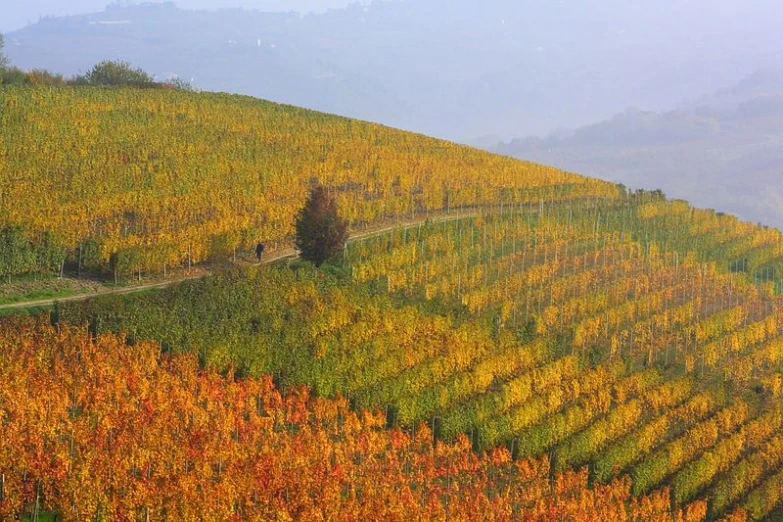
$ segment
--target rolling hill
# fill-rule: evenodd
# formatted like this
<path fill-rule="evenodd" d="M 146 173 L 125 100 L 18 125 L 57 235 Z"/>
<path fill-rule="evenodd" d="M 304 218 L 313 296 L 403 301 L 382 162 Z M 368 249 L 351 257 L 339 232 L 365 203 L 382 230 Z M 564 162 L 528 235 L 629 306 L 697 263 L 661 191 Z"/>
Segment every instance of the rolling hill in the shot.
<path fill-rule="evenodd" d="M 7 51 L 13 63 L 25 69 L 42 67 L 68 75 L 82 73 L 103 59 L 127 60 L 164 80 L 176 75 L 205 90 L 238 93 L 344 115 L 455 140 L 468 140 L 493 133 L 507 138 L 593 123 L 634 104 L 659 110 L 733 82 L 757 69 L 780 65 L 783 42 L 778 28 L 779 6 L 775 0 L 757 0 L 743 5 L 730 0 L 714 0 L 712 10 L 693 2 L 678 3 L 663 11 L 653 0 L 640 0 L 632 4 L 615 0 L 571 0 L 567 3 L 508 0 L 376 0 L 318 14 L 273 13 L 236 9 L 211 11 L 178 9 L 173 2 L 115 4 L 103 12 L 44 19 L 7 35 Z"/>
<path fill-rule="evenodd" d="M 780 122 L 783 114 L 783 75 L 778 71 L 759 71 L 730 88 L 688 102 L 679 110 L 661 112 L 632 109 L 601 122 L 541 139 L 537 138 L 519 139 L 489 148 L 501 153 L 537 161 L 590 175 L 595 175 L 634 187 L 659 188 L 677 198 L 684 198 L 697 204 L 736 214 L 741 218 L 783 228 L 783 169 L 783 147 L 783 127 Z"/>
<path fill-rule="evenodd" d="M 543 197 L 561 199 L 618 194 L 613 185 L 537 165 L 515 161 L 454 144 L 371 124 L 238 96 L 159 91 L 96 89 L 4 89 L 0 90 L 0 123 L 4 130 L 0 152 L 0 221 L 6 246 L 0 277 L 60 271 L 63 261 L 80 269 L 106 270 L 110 267 L 123 274 L 158 272 L 253 248 L 258 241 L 281 242 L 291 239 L 293 217 L 314 181 L 333 191 L 353 227 L 508 200 L 534 202 Z"/>
<path fill-rule="evenodd" d="M 56 510 L 65 520 L 134 518 L 227 519 L 384 518 L 453 520 L 777 520 L 783 503 L 783 296 L 783 239 L 781 232 L 665 197 L 658 191 L 640 191 L 376 125 L 235 96 L 157 90 L 65 89 L 0 89 L 2 136 L 0 160 L 2 254 L 19 263 L 13 277 L 57 266 L 41 252 L 58 252 L 73 264 L 92 251 L 97 270 L 153 271 L 223 255 L 263 240 L 289 241 L 294 213 L 314 180 L 328 187 L 355 228 L 384 222 L 398 227 L 348 244 L 342 260 L 318 269 L 302 261 L 230 269 L 153 292 L 60 304 L 37 319 L 11 317 L 0 321 L 0 417 L 6 430 L 0 441 L 0 514 Z"/>

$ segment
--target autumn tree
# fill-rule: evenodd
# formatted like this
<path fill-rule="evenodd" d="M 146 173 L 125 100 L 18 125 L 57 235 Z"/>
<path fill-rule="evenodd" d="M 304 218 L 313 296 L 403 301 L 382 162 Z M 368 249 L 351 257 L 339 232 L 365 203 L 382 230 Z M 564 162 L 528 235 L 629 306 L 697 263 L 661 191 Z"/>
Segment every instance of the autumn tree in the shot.
<path fill-rule="evenodd" d="M 348 236 L 348 222 L 339 215 L 336 202 L 327 192 L 324 187 L 318 186 L 312 190 L 304 206 L 298 213 L 296 219 L 296 236 L 295 243 L 303 258 L 312 262 L 319 267 L 323 262 L 336 256 L 343 250 Z"/>

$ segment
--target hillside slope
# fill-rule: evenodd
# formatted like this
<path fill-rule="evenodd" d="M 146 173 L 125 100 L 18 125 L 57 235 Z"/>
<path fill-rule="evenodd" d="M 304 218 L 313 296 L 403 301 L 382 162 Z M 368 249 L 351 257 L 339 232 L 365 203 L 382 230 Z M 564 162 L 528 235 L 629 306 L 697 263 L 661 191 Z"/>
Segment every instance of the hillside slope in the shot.
<path fill-rule="evenodd" d="M 53 313 L 53 321 L 87 325 L 92 333 L 125 332 L 132 343 L 144 338 L 160 341 L 165 351 L 197 353 L 204 366 L 252 376 L 272 375 L 282 390 L 304 385 L 320 396 L 346 395 L 356 408 L 384 409 L 388 424 L 410 428 L 424 421 L 445 441 L 467 434 L 477 451 L 504 445 L 517 458 L 547 456 L 556 472 L 588 465 L 592 481 L 607 482 L 630 475 L 634 494 L 645 494 L 667 486 L 674 506 L 706 500 L 711 521 L 744 506 L 755 521 L 775 512 L 782 498 L 774 488 L 783 457 L 779 447 L 783 421 L 781 397 L 783 364 L 783 302 L 777 292 L 783 259 L 781 233 L 641 192 L 616 201 L 557 202 L 489 209 L 483 215 L 399 230 L 349 246 L 344 265 L 325 273 L 300 265 L 234 272 L 175 287 L 158 294 L 61 304 Z"/>
<path fill-rule="evenodd" d="M 578 520 L 582 522 L 671 522 L 697 522 L 705 504 L 698 501 L 684 510 L 671 510 L 665 490 L 633 499 L 627 478 L 599 488 L 589 488 L 587 471 L 552 473 L 546 458 L 513 462 L 509 453 L 502 449 L 486 455 L 475 455 L 465 437 L 453 444 L 438 442 L 425 424 L 411 431 L 388 429 L 382 411 L 354 411 L 346 399 L 326 400 L 310 396 L 304 389 L 283 396 L 268 379 L 240 379 L 201 371 L 194 356 L 161 356 L 157 344 L 145 342 L 129 348 L 122 337 L 104 336 L 89 343 L 80 329 L 52 327 L 28 322 L 0 326 L 0 382 L 0 418 L 23 419 L 5 426 L 0 441 L 0 465 L 3 471 L 0 517 L 8 521 L 20 513 L 43 521 L 44 513 L 55 509 L 62 521 L 104 520 L 255 521 L 314 520 L 459 521 Z M 20 338 L 35 338 L 35 343 L 17 343 Z"/>
<path fill-rule="evenodd" d="M 106 270 L 109 264 L 123 272 L 156 272 L 253 247 L 259 241 L 286 241 L 292 234 L 293 216 L 313 182 L 321 183 L 338 196 L 341 209 L 354 228 L 367 224 L 425 215 L 429 212 L 510 201 L 617 196 L 617 189 L 611 184 L 372 124 L 236 96 L 165 91 L 94 89 L 0 89 L 0 96 L 0 220 L 8 250 L 0 278 L 33 272 L 58 272 L 63 259 L 82 267 Z"/>
<path fill-rule="evenodd" d="M 783 506 L 783 237 L 780 232 L 646 191 L 630 192 L 612 184 L 365 123 L 239 97 L 161 91 L 0 89 L 1 120 L 10 130 L 1 140 L 2 255 L 40 271 L 41 252 L 68 251 L 76 261 L 92 248 L 98 265 L 123 259 L 126 269 L 160 270 L 167 263 L 195 262 L 264 240 L 289 238 L 294 213 L 314 178 L 331 189 L 354 227 L 459 209 L 471 212 L 445 221 L 428 220 L 349 244 L 342 261 L 319 269 L 301 261 L 230 270 L 147 294 L 61 304 L 37 324 L 0 320 L 0 420 L 9 419 L 14 438 L 0 438 L 0 469 L 8 469 L 8 510 L 19 512 L 41 492 L 63 516 L 188 513 L 209 509 L 236 517 L 266 494 L 281 513 L 326 513 L 327 498 L 346 512 L 378 509 L 362 492 L 376 480 L 405 492 L 397 505 L 399 520 L 414 513 L 446 520 L 453 506 L 499 506 L 498 519 L 575 517 L 598 505 L 620 520 L 745 520 L 775 520 Z M 321 498 L 302 477 L 264 474 L 260 462 L 281 470 L 289 458 L 334 479 Z M 275 418 L 269 437 L 292 452 L 274 456 L 246 426 L 267 422 L 260 418 Z M 395 452 L 395 444 L 410 445 L 425 424 L 433 451 Z M 295 402 L 291 412 L 252 395 L 276 396 L 268 380 Z M 321 408 L 358 418 L 373 410 L 365 424 L 330 422 Z M 112 484 L 108 489 L 84 488 L 84 476 L 98 471 Z M 215 493 L 194 510 L 183 500 L 195 490 Z M 124 414 L 148 429 L 118 433 Z M 300 389 L 335 402 L 295 401 Z M 307 453 L 314 438 L 333 452 Z M 43 399 L 35 386 L 63 390 Z M 218 436 L 204 428 L 205 418 L 219 424 Z M 135 369 L 140 364 L 156 378 L 147 381 Z M 380 478 L 392 461 L 398 474 Z M 168 399 L 192 413 L 183 417 Z"/>

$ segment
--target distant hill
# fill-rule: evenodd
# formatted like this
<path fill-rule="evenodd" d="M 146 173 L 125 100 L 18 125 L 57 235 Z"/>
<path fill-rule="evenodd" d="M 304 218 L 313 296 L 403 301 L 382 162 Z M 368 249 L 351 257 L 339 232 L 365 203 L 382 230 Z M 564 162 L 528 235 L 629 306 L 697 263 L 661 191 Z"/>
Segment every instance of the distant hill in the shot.
<path fill-rule="evenodd" d="M 707 106 L 718 109 L 727 109 L 755 98 L 776 95 L 783 93 L 783 70 L 769 69 L 762 69 L 754 72 L 730 87 L 718 90 L 714 93 L 691 100 L 686 101 L 680 109 L 686 110 Z"/>
<path fill-rule="evenodd" d="M 614 180 L 634 187 L 661 188 L 671 196 L 688 199 L 698 204 L 734 213 L 743 218 L 783 228 L 783 72 L 758 72 L 732 87 L 701 99 L 708 105 L 692 102 L 682 110 L 661 113 L 630 109 L 606 121 L 549 137 L 518 139 L 492 149 L 502 153 L 555 165 L 561 168 Z"/>
<path fill-rule="evenodd" d="M 600 0 L 573 0 L 565 10 L 558 2 L 520 2 L 516 0 L 421 0 L 364 2 L 319 14 L 271 13 L 233 9 L 215 11 L 187 11 L 170 4 L 145 4 L 113 8 L 89 15 L 45 19 L 8 35 L 8 52 L 14 63 L 23 68 L 45 67 L 68 75 L 84 71 L 102 59 L 124 59 L 164 79 L 173 74 L 192 81 L 200 89 L 244 94 L 340 114 L 461 141 L 494 133 L 506 139 L 525 134 L 543 134 L 561 126 L 573 127 L 597 121 L 633 103 L 658 111 L 733 82 L 757 69 L 780 63 L 783 39 L 776 23 L 776 2 L 761 0 L 750 6 L 719 0 L 710 11 L 686 1 L 667 11 L 651 0 L 632 3 Z"/>
<path fill-rule="evenodd" d="M 52 16 L 66 16 L 101 11 L 108 5 L 120 6 L 147 3 L 166 3 L 166 0 L 6 0 L 11 4 L 10 9 L 6 8 L 0 21 L 0 32 L 7 32 L 13 31 L 35 22 L 43 17 Z M 230 0 L 230 2 L 209 0 L 176 0 L 176 6 L 185 9 L 215 9 L 215 5 L 227 5 L 271 11 L 287 12 L 294 11 L 303 13 L 310 12 L 322 12 L 331 8 L 344 7 L 349 4 L 352 0 Z"/>

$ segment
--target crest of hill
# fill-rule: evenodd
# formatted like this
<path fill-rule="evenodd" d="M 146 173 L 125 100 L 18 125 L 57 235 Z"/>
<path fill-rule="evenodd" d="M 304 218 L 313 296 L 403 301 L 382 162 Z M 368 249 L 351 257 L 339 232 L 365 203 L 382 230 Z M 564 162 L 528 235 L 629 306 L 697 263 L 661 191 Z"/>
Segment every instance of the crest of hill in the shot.
<path fill-rule="evenodd" d="M 252 249 L 257 241 L 284 241 L 292 237 L 293 217 L 313 183 L 323 185 L 338 198 L 340 209 L 353 227 L 388 221 L 420 218 L 423 214 L 512 201 L 518 203 L 593 197 L 615 198 L 620 191 L 612 184 L 378 125 L 249 98 L 222 94 L 89 88 L 6 88 L 0 91 L 0 125 L 5 130 L 0 156 L 0 225 L 15 236 L 19 252 L 5 276 L 58 270 L 63 261 L 98 270 L 106 269 L 111 258 L 129 271 L 163 272 L 166 267 L 193 263 L 240 249 Z M 43 247 L 52 255 L 33 255 Z"/>
<path fill-rule="evenodd" d="M 780 63 L 779 8 L 774 0 L 759 0 L 748 5 L 726 0 L 716 0 L 708 11 L 696 2 L 681 2 L 664 11 L 652 0 L 629 3 L 594 0 L 571 0 L 566 10 L 557 2 L 421 0 L 356 2 L 345 8 L 303 17 L 295 13 L 265 13 L 247 10 L 189 11 L 167 3 L 132 2 L 114 6 L 104 12 L 41 20 L 7 36 L 10 61 L 25 69 L 42 67 L 72 76 L 107 58 L 127 60 L 162 79 L 179 76 L 206 90 L 235 92 L 357 117 L 453 139 L 466 139 L 493 133 L 509 137 L 590 123 L 643 99 L 654 107 L 667 107 L 736 79 L 737 71 L 773 67 Z M 699 44 L 682 46 L 684 40 Z"/>

